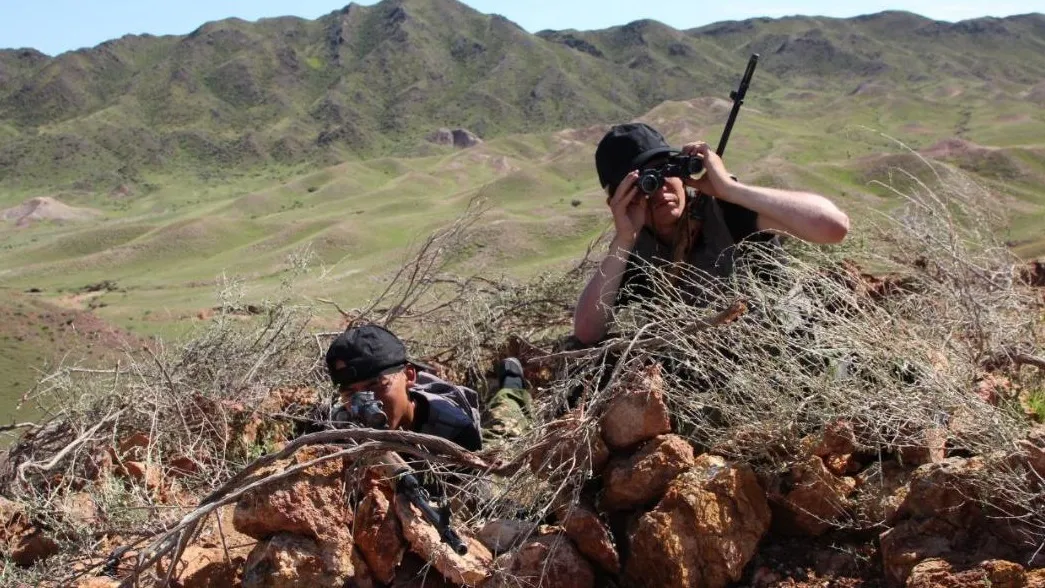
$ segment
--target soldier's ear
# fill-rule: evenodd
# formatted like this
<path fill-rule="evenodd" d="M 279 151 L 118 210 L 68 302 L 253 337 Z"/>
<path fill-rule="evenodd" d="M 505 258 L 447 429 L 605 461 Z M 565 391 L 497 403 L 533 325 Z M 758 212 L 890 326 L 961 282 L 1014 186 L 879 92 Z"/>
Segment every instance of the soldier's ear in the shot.
<path fill-rule="evenodd" d="M 404 373 L 406 377 L 407 381 L 407 387 L 412 386 L 416 382 L 417 376 L 417 372 L 415 367 L 411 364 L 407 364 L 404 369 Z"/>

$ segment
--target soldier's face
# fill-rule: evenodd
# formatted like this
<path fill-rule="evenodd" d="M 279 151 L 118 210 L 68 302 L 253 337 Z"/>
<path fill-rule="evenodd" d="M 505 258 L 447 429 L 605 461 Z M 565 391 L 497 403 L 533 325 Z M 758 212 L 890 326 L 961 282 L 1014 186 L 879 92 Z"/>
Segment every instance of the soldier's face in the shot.
<path fill-rule="evenodd" d="M 343 404 L 349 402 L 353 394 L 360 391 L 368 390 L 373 392 L 375 399 L 382 402 L 383 411 L 388 419 L 389 429 L 399 428 L 404 416 L 408 413 L 410 401 L 408 394 L 409 387 L 416 380 L 416 372 L 413 367 L 408 365 L 404 369 L 394 373 L 380 376 L 364 381 L 341 387 L 340 392 L 340 399 Z M 335 369 L 343 366 L 335 365 Z"/>
<path fill-rule="evenodd" d="M 685 187 L 681 178 L 675 177 L 664 178 L 663 185 L 649 196 L 646 218 L 646 225 L 653 229 L 669 227 L 674 227 L 675 223 L 681 218 L 685 207 L 686 197 Z M 656 168 L 666 163 L 666 158 L 658 158 L 644 165 L 642 169 Z"/>

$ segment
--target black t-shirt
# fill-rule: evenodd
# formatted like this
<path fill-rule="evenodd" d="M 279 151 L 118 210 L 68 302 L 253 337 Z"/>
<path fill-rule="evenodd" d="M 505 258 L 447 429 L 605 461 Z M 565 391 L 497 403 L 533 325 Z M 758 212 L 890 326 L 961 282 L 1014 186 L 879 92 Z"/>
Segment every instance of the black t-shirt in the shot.
<path fill-rule="evenodd" d="M 687 259 L 690 268 L 710 282 L 716 279 L 728 278 L 732 274 L 736 259 L 736 245 L 742 241 L 779 243 L 778 237 L 771 233 L 759 231 L 757 224 L 757 213 L 742 206 L 707 196 L 702 194 L 698 203 L 704 221 Z M 657 297 L 649 275 L 643 266 L 650 265 L 661 267 L 668 265 L 673 256 L 671 244 L 661 243 L 649 228 L 643 228 L 629 257 L 616 301 L 616 305 L 625 305 L 636 301 L 653 299 Z M 700 298 L 699 292 L 691 292 L 695 300 Z M 693 290 L 703 289 L 691 284 Z"/>

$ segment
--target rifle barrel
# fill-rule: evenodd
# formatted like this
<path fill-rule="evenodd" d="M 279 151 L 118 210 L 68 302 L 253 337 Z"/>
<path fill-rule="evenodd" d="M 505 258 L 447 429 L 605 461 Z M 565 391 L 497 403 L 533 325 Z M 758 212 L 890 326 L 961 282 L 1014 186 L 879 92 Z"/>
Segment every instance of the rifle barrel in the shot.
<path fill-rule="evenodd" d="M 752 78 L 759 58 L 759 54 L 752 54 L 750 58 L 743 76 L 737 90 L 730 93 L 732 100 L 734 101 L 716 152 L 720 157 L 723 156 L 733 127 L 744 99 Z"/>
<path fill-rule="evenodd" d="M 449 512 L 445 508 L 438 510 L 433 508 L 422 494 L 423 490 L 417 478 L 412 473 L 401 471 L 396 489 L 401 493 L 414 505 L 421 511 L 424 517 L 438 532 L 442 541 L 446 543 L 459 555 L 465 555 L 468 551 L 468 546 L 453 529 L 450 524 Z"/>

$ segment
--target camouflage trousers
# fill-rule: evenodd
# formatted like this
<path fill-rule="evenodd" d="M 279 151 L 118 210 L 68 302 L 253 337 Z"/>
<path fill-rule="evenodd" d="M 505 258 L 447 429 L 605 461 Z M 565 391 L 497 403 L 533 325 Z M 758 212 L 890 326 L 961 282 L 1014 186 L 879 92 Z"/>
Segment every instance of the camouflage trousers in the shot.
<path fill-rule="evenodd" d="M 531 425 L 533 416 L 532 399 L 530 394 L 527 390 L 519 388 L 502 388 L 490 397 L 487 407 L 487 418 L 483 424 L 482 431 L 484 446 L 496 446 L 517 438 L 525 434 Z"/>

